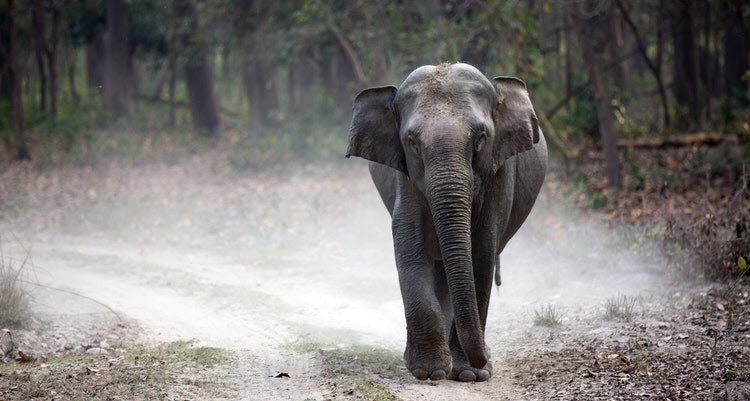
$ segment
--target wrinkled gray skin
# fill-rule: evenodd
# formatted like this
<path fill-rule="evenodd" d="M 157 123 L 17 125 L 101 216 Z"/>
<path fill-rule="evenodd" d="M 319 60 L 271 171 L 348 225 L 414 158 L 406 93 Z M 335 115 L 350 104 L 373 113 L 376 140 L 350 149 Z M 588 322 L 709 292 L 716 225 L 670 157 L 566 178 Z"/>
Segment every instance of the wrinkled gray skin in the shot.
<path fill-rule="evenodd" d="M 446 378 L 464 381 L 485 381 L 493 374 L 484 338 L 495 260 L 529 214 L 543 182 L 547 160 L 546 145 L 524 83 L 516 78 L 498 77 L 491 81 L 475 68 L 465 64 L 422 66 L 412 72 L 398 89 L 392 86 L 366 89 L 355 100 L 347 155 L 369 159 L 372 178 L 391 216 L 396 260 L 407 325 L 406 365 L 416 378 L 436 380 Z"/>

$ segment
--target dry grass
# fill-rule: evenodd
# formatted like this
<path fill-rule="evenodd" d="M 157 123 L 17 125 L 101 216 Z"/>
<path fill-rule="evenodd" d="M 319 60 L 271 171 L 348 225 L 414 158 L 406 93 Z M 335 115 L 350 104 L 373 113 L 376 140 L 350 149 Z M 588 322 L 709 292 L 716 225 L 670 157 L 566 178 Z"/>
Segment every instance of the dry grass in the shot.
<path fill-rule="evenodd" d="M 155 346 L 139 345 L 117 351 L 116 356 L 105 354 L 72 353 L 59 357 L 37 362 L 23 364 L 13 363 L 0 366 L 0 399 L 5 400 L 117 400 L 138 400 L 231 399 L 229 391 L 222 378 L 212 371 L 212 367 L 226 364 L 232 361 L 233 355 L 223 349 L 197 346 L 191 341 L 176 341 Z"/>
<path fill-rule="evenodd" d="M 617 297 L 608 299 L 606 302 L 604 318 L 608 320 L 615 320 L 620 319 L 628 321 L 633 317 L 636 301 L 636 297 L 622 295 Z"/>
<path fill-rule="evenodd" d="M 20 327 L 25 323 L 29 315 L 29 295 L 23 283 L 23 279 L 26 273 L 28 262 L 29 262 L 28 255 L 19 261 L 10 257 L 6 257 L 0 245 L 0 327 Z"/>
<path fill-rule="evenodd" d="M 560 325 L 562 316 L 559 310 L 550 304 L 548 305 L 542 305 L 540 309 L 534 311 L 534 325 L 538 326 L 553 327 Z"/>

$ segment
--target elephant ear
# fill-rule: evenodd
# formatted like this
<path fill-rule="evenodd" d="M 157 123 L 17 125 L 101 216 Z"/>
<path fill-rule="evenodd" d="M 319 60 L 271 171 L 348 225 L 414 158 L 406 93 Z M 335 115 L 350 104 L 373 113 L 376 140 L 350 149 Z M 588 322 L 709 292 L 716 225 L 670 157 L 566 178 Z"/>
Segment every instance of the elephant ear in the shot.
<path fill-rule="evenodd" d="M 352 122 L 349 133 L 349 140 L 346 157 L 355 156 L 385 165 L 407 174 L 407 169 L 404 151 L 399 138 L 399 120 L 393 103 L 397 90 L 394 86 L 368 88 L 359 94 L 354 101 Z"/>
<path fill-rule="evenodd" d="M 534 144 L 539 142 L 539 130 L 538 121 L 525 84 L 522 80 L 512 77 L 497 77 L 492 80 L 498 96 L 498 100 L 493 117 L 496 131 L 493 152 L 493 172 L 497 171 L 508 158 L 525 151 L 532 149 Z"/>

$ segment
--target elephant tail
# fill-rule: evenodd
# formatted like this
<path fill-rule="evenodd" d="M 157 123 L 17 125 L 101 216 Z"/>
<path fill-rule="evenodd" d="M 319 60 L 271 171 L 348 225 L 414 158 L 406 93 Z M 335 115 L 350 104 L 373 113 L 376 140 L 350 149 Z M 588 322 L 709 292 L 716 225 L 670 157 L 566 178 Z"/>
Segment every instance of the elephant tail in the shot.
<path fill-rule="evenodd" d="M 494 277 L 495 283 L 498 288 L 500 287 L 502 283 L 501 276 L 501 270 L 500 255 L 498 254 L 496 258 L 495 265 L 495 270 Z"/>

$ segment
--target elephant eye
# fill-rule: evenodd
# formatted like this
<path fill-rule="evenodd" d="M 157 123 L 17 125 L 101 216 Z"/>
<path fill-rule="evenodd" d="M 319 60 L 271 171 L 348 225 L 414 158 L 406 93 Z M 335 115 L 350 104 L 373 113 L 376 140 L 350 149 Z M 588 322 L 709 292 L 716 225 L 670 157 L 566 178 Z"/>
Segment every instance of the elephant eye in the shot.
<path fill-rule="evenodd" d="M 414 134 L 409 134 L 407 137 L 407 143 L 410 150 L 415 154 L 419 154 L 419 148 L 416 140 L 413 135 Z"/>
<path fill-rule="evenodd" d="M 487 136 L 486 129 L 482 128 L 481 127 L 474 135 L 474 141 L 475 151 L 478 152 L 483 148 L 486 141 Z"/>

